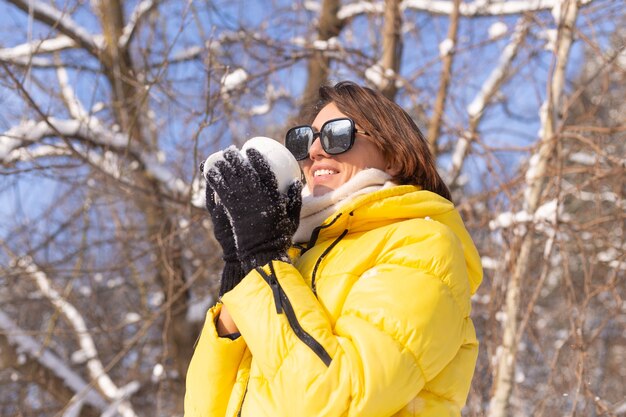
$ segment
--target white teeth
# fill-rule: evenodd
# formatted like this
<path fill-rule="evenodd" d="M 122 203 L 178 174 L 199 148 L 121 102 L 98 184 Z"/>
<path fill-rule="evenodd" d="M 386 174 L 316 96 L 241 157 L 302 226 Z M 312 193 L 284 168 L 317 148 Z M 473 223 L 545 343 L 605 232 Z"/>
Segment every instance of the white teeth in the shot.
<path fill-rule="evenodd" d="M 331 170 L 327 169 L 322 169 L 314 172 L 314 175 L 315 177 L 323 175 L 329 175 L 336 174 L 336 171 Z"/>

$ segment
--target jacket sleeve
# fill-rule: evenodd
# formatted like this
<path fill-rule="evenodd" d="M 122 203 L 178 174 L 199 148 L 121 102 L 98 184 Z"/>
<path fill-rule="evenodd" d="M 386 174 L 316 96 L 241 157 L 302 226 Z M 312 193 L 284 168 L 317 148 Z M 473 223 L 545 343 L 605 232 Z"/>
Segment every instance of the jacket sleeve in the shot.
<path fill-rule="evenodd" d="M 269 266 L 252 271 L 235 289 L 224 295 L 223 299 L 269 385 L 268 393 L 287 415 L 314 416 L 372 416 L 391 415 L 409 403 L 431 378 L 437 375 L 455 356 L 466 337 L 469 309 L 461 299 L 465 293 L 469 306 L 469 294 L 462 250 L 453 236 L 437 236 L 408 244 L 401 239 L 382 248 L 374 267 L 360 276 L 351 277 L 354 281 L 340 314 L 334 325 L 317 299 L 296 268 L 290 264 L 276 261 Z M 437 255 L 431 259 L 418 254 L 431 251 L 433 243 L 437 246 Z"/>
<path fill-rule="evenodd" d="M 232 340 L 228 338 L 219 337 L 215 325 L 215 321 L 221 310 L 221 304 L 217 304 L 207 312 L 205 322 L 188 368 L 186 379 L 186 390 L 184 402 L 184 413 L 185 417 L 225 416 L 226 411 L 237 376 L 239 365 L 244 356 L 246 345 L 242 337 Z"/>

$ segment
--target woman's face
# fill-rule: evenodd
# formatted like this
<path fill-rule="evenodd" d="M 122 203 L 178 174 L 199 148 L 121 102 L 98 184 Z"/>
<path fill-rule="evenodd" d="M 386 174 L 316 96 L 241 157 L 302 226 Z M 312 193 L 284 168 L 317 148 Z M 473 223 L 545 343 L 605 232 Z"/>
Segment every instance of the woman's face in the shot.
<path fill-rule="evenodd" d="M 391 173 L 389 168 L 384 159 L 383 155 L 371 141 L 369 137 L 360 133 L 356 133 L 354 144 L 351 149 L 344 153 L 336 155 L 327 154 L 322 148 L 319 137 L 315 139 L 309 151 L 309 156 L 300 162 L 304 174 L 307 182 L 307 186 L 312 195 L 320 196 L 338 188 L 347 182 L 361 170 L 369 168 L 376 168 Z M 318 114 L 312 124 L 314 131 L 319 131 L 323 124 L 328 120 L 348 117 L 338 109 L 334 103 L 328 103 Z M 363 131 L 361 127 L 357 125 L 356 130 Z"/>

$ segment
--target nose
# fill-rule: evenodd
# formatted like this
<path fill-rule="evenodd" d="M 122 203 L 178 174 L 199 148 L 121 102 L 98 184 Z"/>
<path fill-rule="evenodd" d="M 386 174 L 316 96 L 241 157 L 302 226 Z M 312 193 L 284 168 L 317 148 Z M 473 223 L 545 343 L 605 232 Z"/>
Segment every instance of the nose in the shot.
<path fill-rule="evenodd" d="M 319 136 L 315 137 L 309 149 L 309 159 L 314 160 L 320 157 L 329 157 L 329 156 L 324 150 L 321 144 L 321 140 Z"/>

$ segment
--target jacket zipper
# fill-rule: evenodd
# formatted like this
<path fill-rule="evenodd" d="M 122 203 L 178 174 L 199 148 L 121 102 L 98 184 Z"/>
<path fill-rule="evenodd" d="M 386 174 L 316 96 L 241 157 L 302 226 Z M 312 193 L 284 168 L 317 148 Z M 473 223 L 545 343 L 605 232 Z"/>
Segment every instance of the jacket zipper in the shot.
<path fill-rule="evenodd" d="M 311 232 L 311 237 L 304 250 L 302 250 L 301 254 L 303 254 L 315 245 L 321 231 L 322 230 L 331 226 L 341 217 L 342 213 L 339 213 L 331 222 L 325 225 L 319 226 L 313 229 L 312 234 Z"/>
<path fill-rule="evenodd" d="M 332 359 L 324 347 L 307 332 L 303 329 L 298 320 L 292 305 L 286 294 L 278 282 L 273 266 L 273 262 L 270 262 L 270 270 L 271 274 L 267 275 L 261 267 L 255 268 L 259 273 L 270 286 L 272 290 L 277 312 L 278 314 L 285 313 L 289 323 L 296 336 L 318 356 L 327 367 L 331 364 Z"/>
<path fill-rule="evenodd" d="M 317 260 L 312 273 L 311 286 L 314 293 L 317 297 L 316 286 L 316 274 L 319 266 L 324 257 L 331 251 L 348 232 L 347 228 L 326 248 Z"/>

